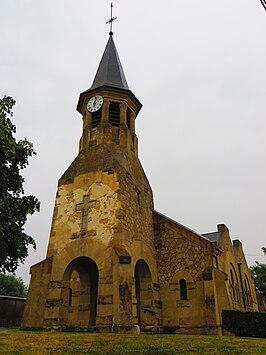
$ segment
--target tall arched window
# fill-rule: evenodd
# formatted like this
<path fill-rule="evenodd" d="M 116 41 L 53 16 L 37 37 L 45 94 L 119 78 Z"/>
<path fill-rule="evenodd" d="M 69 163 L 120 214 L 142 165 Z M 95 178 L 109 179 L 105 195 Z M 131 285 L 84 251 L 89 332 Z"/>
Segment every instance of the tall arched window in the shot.
<path fill-rule="evenodd" d="M 234 274 L 232 270 L 230 270 L 230 280 L 231 292 L 233 301 L 236 301 L 236 297 L 235 286 Z"/>
<path fill-rule="evenodd" d="M 246 303 L 248 307 L 252 306 L 252 300 L 250 288 L 248 279 L 246 274 L 244 274 L 244 295 L 246 302 Z"/>
<path fill-rule="evenodd" d="M 240 302 L 240 293 L 238 280 L 233 264 L 230 264 L 230 278 L 229 283 L 230 281 L 231 296 L 232 300 L 236 302 Z"/>
<path fill-rule="evenodd" d="M 185 279 L 180 279 L 179 283 L 180 289 L 180 300 L 187 300 L 187 284 Z"/>

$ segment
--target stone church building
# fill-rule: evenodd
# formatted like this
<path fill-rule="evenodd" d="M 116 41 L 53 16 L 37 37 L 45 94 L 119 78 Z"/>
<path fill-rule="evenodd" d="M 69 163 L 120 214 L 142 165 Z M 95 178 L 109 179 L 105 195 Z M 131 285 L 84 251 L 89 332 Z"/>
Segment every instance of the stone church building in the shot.
<path fill-rule="evenodd" d="M 222 334 L 221 321 L 221 310 L 226 309 L 257 311 L 258 307 L 253 281 L 239 240 L 231 241 L 228 229 L 224 224 L 217 225 L 217 231 L 202 235 L 155 211 L 152 190 L 138 157 L 138 141 L 135 131 L 135 121 L 142 106 L 134 93 L 130 91 L 111 33 L 107 44 L 91 87 L 80 94 L 77 109 L 82 116 L 83 126 L 78 155 L 59 180 L 46 259 L 30 267 L 31 279 L 22 325 L 22 329 L 73 330 L 108 332 L 128 332 L 137 334 L 141 331 L 167 332 L 193 334 Z"/>

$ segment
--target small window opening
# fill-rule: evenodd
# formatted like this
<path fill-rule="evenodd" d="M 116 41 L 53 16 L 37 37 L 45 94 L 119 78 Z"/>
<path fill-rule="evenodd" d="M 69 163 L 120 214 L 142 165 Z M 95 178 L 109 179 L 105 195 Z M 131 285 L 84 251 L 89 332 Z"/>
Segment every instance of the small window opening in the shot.
<path fill-rule="evenodd" d="M 137 204 L 140 205 L 140 191 L 138 190 L 136 190 L 136 194 Z"/>
<path fill-rule="evenodd" d="M 131 113 L 130 109 L 127 109 L 127 126 L 129 130 L 130 128 L 130 123 Z"/>
<path fill-rule="evenodd" d="M 72 304 L 72 288 L 69 288 L 69 306 L 73 305 Z"/>
<path fill-rule="evenodd" d="M 236 295 L 235 284 L 233 272 L 234 271 L 230 270 L 231 283 L 232 293 L 232 297 L 233 301 L 236 301 Z"/>
<path fill-rule="evenodd" d="M 102 109 L 99 110 L 95 112 L 92 112 L 92 128 L 94 128 L 98 126 L 100 124 L 101 120 L 102 113 Z"/>
<path fill-rule="evenodd" d="M 180 289 L 180 299 L 183 300 L 187 300 L 187 284 L 185 279 L 181 279 L 179 283 Z"/>
<path fill-rule="evenodd" d="M 111 125 L 115 126 L 119 126 L 120 124 L 120 104 L 115 102 L 110 102 L 109 109 L 109 121 Z"/>

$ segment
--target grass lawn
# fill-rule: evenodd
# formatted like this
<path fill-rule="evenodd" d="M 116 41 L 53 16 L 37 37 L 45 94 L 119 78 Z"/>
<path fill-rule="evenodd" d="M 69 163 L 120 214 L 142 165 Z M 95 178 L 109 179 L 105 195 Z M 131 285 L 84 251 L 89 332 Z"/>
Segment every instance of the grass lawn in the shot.
<path fill-rule="evenodd" d="M 69 354 L 216 354 L 266 354 L 266 339 L 233 337 L 197 336 L 189 335 L 145 335 L 135 336 L 131 335 L 111 334 L 70 333 L 48 332 L 38 332 L 22 331 L 15 329 L 0 328 L 0 354 L 60 354 L 64 355 Z"/>

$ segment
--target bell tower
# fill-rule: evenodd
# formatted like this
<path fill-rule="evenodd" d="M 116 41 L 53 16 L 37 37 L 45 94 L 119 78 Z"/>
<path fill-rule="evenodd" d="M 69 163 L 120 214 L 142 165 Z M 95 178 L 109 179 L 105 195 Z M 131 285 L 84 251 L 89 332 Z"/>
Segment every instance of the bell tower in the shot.
<path fill-rule="evenodd" d="M 161 325 L 161 310 L 153 229 L 153 197 L 150 185 L 138 158 L 138 143 L 135 131 L 135 121 L 142 105 L 129 88 L 118 54 L 111 30 L 107 44 L 91 87 L 80 94 L 77 109 L 82 117 L 83 125 L 78 154 L 70 166 L 59 180 L 46 259 L 31 267 L 31 279 L 22 327 L 28 329 L 88 330 L 138 333 L 141 327 Z"/>
<path fill-rule="evenodd" d="M 90 88 L 80 94 L 77 109 L 83 118 L 83 131 L 80 143 L 80 152 L 89 147 L 102 145 L 117 144 L 129 154 L 134 153 L 137 157 L 137 138 L 135 134 L 135 119 L 140 110 L 142 105 L 133 93 L 129 89 L 126 79 L 113 39 L 113 32 L 109 32 L 109 39 L 104 52 L 95 77 L 93 82 Z"/>

